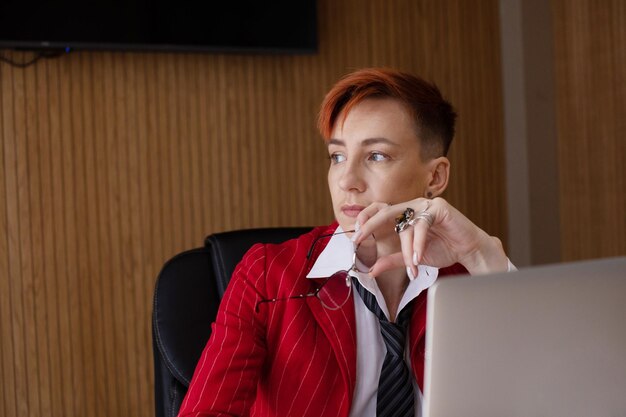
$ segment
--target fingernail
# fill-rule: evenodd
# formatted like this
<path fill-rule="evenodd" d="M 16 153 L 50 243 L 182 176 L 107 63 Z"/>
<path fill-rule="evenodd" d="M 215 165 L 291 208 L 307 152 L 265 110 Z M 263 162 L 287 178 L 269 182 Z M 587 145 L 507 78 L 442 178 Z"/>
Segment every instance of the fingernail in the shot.
<path fill-rule="evenodd" d="M 361 231 L 359 230 L 360 231 L 356 231 L 351 238 L 351 241 L 354 242 L 361 236 Z"/>
<path fill-rule="evenodd" d="M 355 223 L 354 228 L 356 233 L 357 232 L 360 230 L 360 224 L 358 220 Z"/>
<path fill-rule="evenodd" d="M 418 266 L 418 255 L 416 251 L 414 251 L 413 256 L 413 264 L 416 266 Z"/>
<path fill-rule="evenodd" d="M 415 280 L 416 276 L 413 273 L 410 266 L 406 268 L 407 274 L 407 275 L 411 281 Z"/>

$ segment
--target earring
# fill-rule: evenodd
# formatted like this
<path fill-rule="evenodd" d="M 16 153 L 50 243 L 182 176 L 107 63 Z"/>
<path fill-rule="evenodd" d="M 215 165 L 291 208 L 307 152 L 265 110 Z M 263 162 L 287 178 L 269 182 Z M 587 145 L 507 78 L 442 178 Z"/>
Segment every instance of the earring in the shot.
<path fill-rule="evenodd" d="M 427 198 L 431 199 L 432 197 L 432 191 L 431 193 L 430 191 L 426 193 Z"/>

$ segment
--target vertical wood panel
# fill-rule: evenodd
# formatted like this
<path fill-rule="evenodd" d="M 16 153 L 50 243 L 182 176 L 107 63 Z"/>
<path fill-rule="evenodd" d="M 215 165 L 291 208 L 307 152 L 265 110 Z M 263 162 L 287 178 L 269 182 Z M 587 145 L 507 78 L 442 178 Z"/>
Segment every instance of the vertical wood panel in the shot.
<path fill-rule="evenodd" d="M 0 64 L 0 279 L 0 372 L 3 380 L 0 411 L 4 415 L 78 416 L 153 415 L 150 304 L 155 277 L 163 263 L 175 253 L 202 244 L 205 234 L 246 227 L 287 226 L 323 224 L 333 220 L 326 182 L 327 156 L 315 128 L 317 110 L 325 92 L 341 75 L 363 66 L 389 66 L 415 73 L 438 83 L 460 113 L 457 139 L 452 147 L 453 177 L 446 197 L 489 232 L 505 239 L 506 225 L 498 37 L 497 1 L 319 0 L 319 54 L 304 56 L 289 56 L 78 52 L 22 69 Z M 16 60 L 28 59 L 28 52 L 1 51 Z M 606 174 L 620 175 L 615 165 Z"/>
<path fill-rule="evenodd" d="M 99 315 L 101 316 L 97 328 L 100 335 L 111 333 L 114 329 L 114 311 L 117 307 L 111 298 L 116 284 L 116 276 L 113 269 L 112 249 L 110 243 L 108 206 L 109 208 L 109 189 L 108 172 L 111 168 L 109 164 L 108 153 L 108 143 L 111 133 L 111 123 L 105 116 L 105 110 L 109 108 L 111 99 L 108 94 L 112 89 L 107 62 L 108 56 L 102 58 L 98 65 L 92 62 L 92 69 L 93 79 L 99 81 L 94 83 L 93 94 L 100 99 L 94 101 L 94 129 L 93 136 L 94 156 L 93 167 L 95 188 L 93 192 L 95 207 L 93 212 L 94 224 L 91 232 L 99 237 L 97 244 L 97 261 L 99 265 L 100 279 L 94 295 L 94 303 L 100 307 Z M 103 372 L 100 388 L 98 402 L 100 415 L 119 412 L 120 401 L 117 390 L 117 382 L 106 376 L 117 373 L 117 356 L 115 348 L 116 337 L 102 337 L 98 342 L 102 350 Z"/>
<path fill-rule="evenodd" d="M 8 277 L 12 277 L 10 245 L 9 238 L 10 234 L 9 227 L 9 204 L 13 204 L 8 198 L 10 189 L 9 180 L 12 175 L 9 171 L 14 168 L 11 162 L 13 157 L 9 154 L 9 135 L 12 135 L 12 124 L 9 120 L 9 112 L 12 107 L 12 95 L 8 91 L 11 86 L 9 74 L 5 67 L 0 66 L 0 122 L 0 136 L 2 140 L 2 146 L 0 146 L 0 268 L 0 277 L 7 277 L 0 281 L 0 368 L 3 381 L 15 381 L 14 366 L 13 332 L 14 326 L 12 318 L 13 306 L 11 300 L 12 294 L 10 281 Z M 3 384 L 2 393 L 2 405 L 1 410 L 7 415 L 13 415 L 17 414 L 16 403 L 15 383 L 11 384 Z"/>
<path fill-rule="evenodd" d="M 621 255 L 626 255 L 626 171 L 626 142 L 623 137 L 626 126 L 626 19 L 626 3 L 619 0 L 584 0 L 570 1 L 553 0 L 555 26 L 558 148 L 560 169 L 562 248 L 563 260 L 573 260 Z"/>
<path fill-rule="evenodd" d="M 56 344 L 59 348 L 58 376 L 56 390 L 61 402 L 61 413 L 65 415 L 74 415 L 72 400 L 72 377 L 74 366 L 70 338 L 68 286 L 68 278 L 66 257 L 65 232 L 65 220 L 64 216 L 65 206 L 63 187 L 64 172 L 61 121 L 62 108 L 60 86 L 61 70 L 60 61 L 51 61 L 46 63 L 47 71 L 48 89 L 50 100 L 48 104 L 50 119 L 50 152 L 49 156 L 51 169 L 49 173 L 52 181 L 51 193 L 52 199 L 52 206 L 49 215 L 52 230 L 50 235 L 52 239 L 49 248 L 53 261 L 48 279 L 53 282 L 54 293 L 51 301 L 55 306 L 56 313 L 59 318 L 58 330 L 56 334 Z M 55 408 L 54 412 L 60 410 Z"/>
<path fill-rule="evenodd" d="M 45 282 L 43 274 L 42 225 L 42 209 L 41 186 L 42 182 L 40 158 L 41 146 L 39 139 L 43 123 L 38 103 L 39 92 L 37 72 L 31 67 L 26 73 L 25 94 L 27 98 L 28 106 L 26 113 L 34 115 L 27 123 L 26 129 L 28 138 L 26 149 L 27 167 L 29 175 L 28 180 L 29 185 L 28 192 L 30 227 L 30 245 L 27 249 L 26 256 L 30 259 L 32 279 L 32 293 L 30 297 L 32 305 L 30 333 L 28 342 L 30 351 L 29 355 L 32 366 L 33 381 L 29 382 L 39 387 L 38 391 L 39 399 L 37 414 L 45 414 L 50 412 L 49 362 L 46 351 L 37 347 L 42 346 L 48 346 L 49 342 L 46 338 L 46 330 L 47 326 L 45 313 L 47 300 L 45 292 Z"/>
<path fill-rule="evenodd" d="M 24 161 L 20 159 L 19 144 L 25 141 L 25 133 L 23 127 L 19 125 L 19 115 L 24 113 L 21 74 L 8 73 L 6 77 L 9 81 L 8 88 L 12 99 L 9 106 L 4 107 L 6 116 L 3 120 L 10 128 L 5 137 L 5 150 L 7 158 L 6 172 L 8 243 L 9 265 L 9 276 L 15 278 L 9 281 L 9 287 L 12 331 L 10 341 L 12 345 L 13 356 L 10 365 L 13 365 L 16 410 L 18 414 L 26 414 L 36 407 L 36 403 L 31 403 L 31 398 L 28 393 L 28 375 L 25 363 L 26 359 L 26 322 L 24 318 L 23 298 L 27 292 L 23 284 L 23 278 L 25 273 L 22 269 L 22 256 L 20 244 L 28 240 L 28 235 L 21 239 L 20 228 L 20 222 L 23 211 L 19 204 L 23 202 L 23 188 L 25 184 L 24 173 Z"/>
<path fill-rule="evenodd" d="M 58 330 L 58 318 L 55 307 L 55 295 L 50 279 L 53 275 L 50 271 L 52 262 L 51 257 L 52 242 L 51 237 L 52 223 L 49 218 L 51 205 L 50 150 L 49 136 L 50 126 L 48 106 L 49 100 L 48 90 L 47 67 L 42 67 L 36 71 L 34 85 L 35 89 L 34 98 L 38 123 L 33 142 L 37 144 L 37 148 L 31 151 L 32 160 L 31 165 L 32 169 L 41 182 L 37 193 L 31 196 L 31 201 L 37 208 L 32 215 L 37 217 L 37 225 L 34 230 L 33 241 L 37 248 L 34 254 L 38 266 L 35 280 L 38 286 L 38 296 L 35 303 L 37 308 L 37 331 L 39 338 L 38 346 L 45 346 L 49 349 L 38 349 L 40 358 L 39 363 L 40 387 L 42 399 L 41 415 L 51 415 L 54 410 L 61 410 L 60 395 L 59 389 L 55 389 L 60 373 L 58 367 L 59 351 L 55 336 Z"/>

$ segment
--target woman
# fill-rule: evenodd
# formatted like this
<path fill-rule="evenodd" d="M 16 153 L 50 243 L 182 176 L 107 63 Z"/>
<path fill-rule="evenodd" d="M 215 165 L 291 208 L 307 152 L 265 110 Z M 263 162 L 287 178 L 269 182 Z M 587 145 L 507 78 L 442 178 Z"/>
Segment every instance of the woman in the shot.
<path fill-rule="evenodd" d="M 450 163 L 446 155 L 454 134 L 455 112 L 436 87 L 412 75 L 384 69 L 364 69 L 348 75 L 333 87 L 323 102 L 318 125 L 327 144 L 330 161 L 328 180 L 336 222 L 279 245 L 254 245 L 239 264 L 225 293 L 210 339 L 199 362 L 179 415 L 184 416 L 242 415 L 279 416 L 420 416 L 423 385 L 426 290 L 439 276 L 468 272 L 472 274 L 506 271 L 510 266 L 499 240 L 486 234 L 440 197 L 448 185 Z"/>

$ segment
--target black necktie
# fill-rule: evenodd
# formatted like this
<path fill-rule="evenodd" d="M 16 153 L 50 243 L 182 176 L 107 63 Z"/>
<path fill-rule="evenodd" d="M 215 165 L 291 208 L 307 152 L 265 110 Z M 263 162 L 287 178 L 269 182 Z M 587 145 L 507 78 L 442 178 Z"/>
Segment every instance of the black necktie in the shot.
<path fill-rule="evenodd" d="M 404 360 L 404 349 L 406 341 L 406 331 L 410 317 L 412 302 L 407 305 L 397 316 L 396 324 L 389 322 L 377 302 L 375 296 L 364 288 L 354 276 L 352 279 L 354 286 L 366 306 L 379 319 L 381 331 L 387 350 L 382 367 L 379 382 L 377 397 L 377 417 L 414 417 L 414 392 L 410 372 Z"/>

